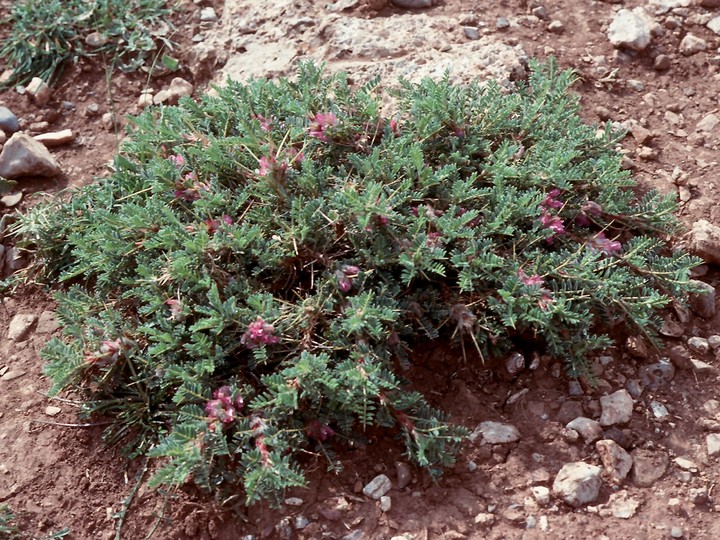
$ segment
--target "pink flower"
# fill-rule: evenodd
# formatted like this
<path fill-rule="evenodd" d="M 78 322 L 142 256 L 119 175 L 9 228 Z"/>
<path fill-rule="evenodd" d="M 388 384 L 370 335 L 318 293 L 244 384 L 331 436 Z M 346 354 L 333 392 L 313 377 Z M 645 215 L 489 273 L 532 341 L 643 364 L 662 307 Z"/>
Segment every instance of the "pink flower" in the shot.
<path fill-rule="evenodd" d="M 622 246 L 620 242 L 611 240 L 605 236 L 604 232 L 600 232 L 592 239 L 588 241 L 588 245 L 592 248 L 598 251 L 610 256 L 619 254 L 622 250 Z"/>
<path fill-rule="evenodd" d="M 552 189 L 547 195 L 541 204 L 545 208 L 559 209 L 563 207 L 563 203 L 556 199 L 562 192 L 558 189 Z"/>
<path fill-rule="evenodd" d="M 204 221 L 206 225 L 209 233 L 212 235 L 223 225 L 232 225 L 233 221 L 231 217 L 227 215 L 223 215 L 220 219 L 209 219 Z"/>
<path fill-rule="evenodd" d="M 308 437 L 314 439 L 318 441 L 323 442 L 333 435 L 335 433 L 333 429 L 329 426 L 317 420 L 312 420 L 306 427 L 306 432 Z"/>
<path fill-rule="evenodd" d="M 170 318 L 172 320 L 182 320 L 182 315 L 183 303 L 179 300 L 173 298 L 166 300 L 165 304 L 169 306 L 171 315 Z"/>
<path fill-rule="evenodd" d="M 235 409 L 231 405 L 227 405 L 222 399 L 214 399 L 207 402 L 205 407 L 205 411 L 209 419 L 214 420 L 218 420 L 224 424 L 232 423 L 236 418 L 235 413 L 236 413 Z"/>
<path fill-rule="evenodd" d="M 205 411 L 211 422 L 218 420 L 224 424 L 232 423 L 236 419 L 238 411 L 243 410 L 244 402 L 240 395 L 234 401 L 232 397 L 232 391 L 229 386 L 225 385 L 217 389 L 213 394 L 213 399 L 208 401 L 205 406 Z"/>
<path fill-rule="evenodd" d="M 394 135 L 398 137 L 399 133 L 398 123 L 396 119 L 391 119 L 389 125 L 390 128 Z"/>
<path fill-rule="evenodd" d="M 518 272 L 518 276 L 523 284 L 527 286 L 531 286 L 542 285 L 544 281 L 540 275 L 536 274 L 529 276 L 521 269 Z"/>
<path fill-rule="evenodd" d="M 429 232 L 427 236 L 426 244 L 430 247 L 437 247 L 441 244 L 442 238 L 442 234 L 438 232 Z"/>
<path fill-rule="evenodd" d="M 267 119 L 263 116 L 258 114 L 259 115 L 255 115 L 255 118 L 259 121 L 260 125 L 262 131 L 267 132 L 269 132 L 271 128 L 271 121 Z"/>
<path fill-rule="evenodd" d="M 183 156 L 179 154 L 176 154 L 172 155 L 168 158 L 171 163 L 178 169 L 182 168 L 185 164 L 185 160 Z"/>
<path fill-rule="evenodd" d="M 541 223 L 544 228 L 548 228 L 552 230 L 556 235 L 560 235 L 564 233 L 565 229 L 563 221 L 560 217 L 550 214 L 544 211 L 540 219 Z"/>
<path fill-rule="evenodd" d="M 258 316 L 255 322 L 251 323 L 250 324 L 241 339 L 241 343 L 250 349 L 254 349 L 260 346 L 270 344 L 275 344 L 279 342 L 279 338 L 274 335 L 274 327 L 266 322 L 260 317 Z"/>
<path fill-rule="evenodd" d="M 542 311 L 546 311 L 550 304 L 554 302 L 551 292 L 546 289 L 540 289 L 541 293 L 541 297 L 538 301 L 538 305 Z"/>
<path fill-rule="evenodd" d="M 328 141 L 326 133 L 327 128 L 337 125 L 337 119 L 333 113 L 329 112 L 330 113 L 318 113 L 312 117 L 311 116 L 312 123 L 309 128 L 309 135 L 314 138 L 326 142 Z"/>
<path fill-rule="evenodd" d="M 576 216 L 575 221 L 579 226 L 588 227 L 592 224 L 592 219 L 591 221 L 590 216 L 599 216 L 602 211 L 602 207 L 598 204 L 592 201 L 587 201 L 582 207 L 582 212 Z"/>
<path fill-rule="evenodd" d="M 104 340 L 101 345 L 98 351 L 86 354 L 84 358 L 86 362 L 92 365 L 106 365 L 115 362 L 118 358 L 126 353 L 132 347 L 133 342 L 125 338 L 118 338 L 114 340 Z"/>

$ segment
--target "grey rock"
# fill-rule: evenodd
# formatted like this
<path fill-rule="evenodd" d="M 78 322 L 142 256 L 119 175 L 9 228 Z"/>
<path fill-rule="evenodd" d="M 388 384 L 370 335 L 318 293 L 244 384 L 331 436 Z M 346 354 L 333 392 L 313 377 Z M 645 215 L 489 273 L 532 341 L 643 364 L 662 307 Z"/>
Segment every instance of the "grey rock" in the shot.
<path fill-rule="evenodd" d="M 692 351 L 699 354 L 706 354 L 710 351 L 710 346 L 708 340 L 704 338 L 696 336 L 692 336 L 694 337 L 689 338 L 687 342 L 688 348 Z"/>
<path fill-rule="evenodd" d="M 691 369 L 692 367 L 691 356 L 688 350 L 684 346 L 678 345 L 673 347 L 668 351 L 668 355 L 673 364 L 679 369 Z"/>
<path fill-rule="evenodd" d="M 496 28 L 500 30 L 503 29 L 507 28 L 511 25 L 508 19 L 504 17 L 499 17 L 496 21 Z"/>
<path fill-rule="evenodd" d="M 689 248 L 709 263 L 720 264 L 720 228 L 712 224 L 705 220 L 699 220 L 694 223 L 690 232 L 689 244 Z"/>
<path fill-rule="evenodd" d="M 720 345 L 720 335 L 712 335 L 708 337 L 708 343 L 713 350 L 719 349 Z"/>
<path fill-rule="evenodd" d="M 643 359 L 648 359 L 648 353 L 647 346 L 642 338 L 638 336 L 629 336 L 626 342 L 626 347 L 629 354 L 636 358 Z"/>
<path fill-rule="evenodd" d="M 570 396 L 582 396 L 584 393 L 582 386 L 580 382 L 576 380 L 572 380 L 568 382 L 568 392 Z"/>
<path fill-rule="evenodd" d="M 37 316 L 33 314 L 18 314 L 13 317 L 9 324 L 8 333 L 7 337 L 11 340 L 18 342 L 26 340 L 32 327 L 37 320 Z"/>
<path fill-rule="evenodd" d="M 687 471 L 694 472 L 698 472 L 698 466 L 694 461 L 682 457 L 678 457 L 673 460 L 676 465 L 680 468 Z"/>
<path fill-rule="evenodd" d="M 201 9 L 200 14 L 200 21 L 205 22 L 214 22 L 218 20 L 218 17 L 213 7 L 206 7 Z"/>
<path fill-rule="evenodd" d="M 675 368 L 672 363 L 668 358 L 662 358 L 656 363 L 643 366 L 639 369 L 639 376 L 642 385 L 651 389 L 656 390 L 673 380 L 675 373 Z"/>
<path fill-rule="evenodd" d="M 285 499 L 284 503 L 290 506 L 301 506 L 305 503 L 304 502 L 301 498 L 295 497 L 290 497 L 286 499 Z"/>
<path fill-rule="evenodd" d="M 653 65 L 654 69 L 658 71 L 666 71 L 671 68 L 672 64 L 672 57 L 664 54 L 659 54 L 661 55 L 656 56 L 654 60 Z"/>
<path fill-rule="evenodd" d="M 436 0 L 391 0 L 391 3 L 398 7 L 414 9 L 420 9 L 432 7 L 435 4 Z"/>
<path fill-rule="evenodd" d="M 363 488 L 363 492 L 366 496 L 375 500 L 378 500 L 389 492 L 392 487 L 390 479 L 384 474 L 380 474 L 372 480 Z"/>
<path fill-rule="evenodd" d="M 720 17 L 714 17 L 706 24 L 707 28 L 708 28 L 712 31 L 717 34 L 720 34 Z"/>
<path fill-rule="evenodd" d="M 550 502 L 550 489 L 545 486 L 535 486 L 530 489 L 533 497 L 540 506 L 547 506 Z"/>
<path fill-rule="evenodd" d="M 628 496 L 627 491 L 622 491 L 617 493 L 613 493 L 610 497 L 608 503 L 613 516 L 620 519 L 630 519 L 635 515 L 641 503 L 639 500 Z"/>
<path fill-rule="evenodd" d="M 294 522 L 294 526 L 296 530 L 302 530 L 306 528 L 310 523 L 310 522 L 305 516 L 299 515 L 295 517 Z"/>
<path fill-rule="evenodd" d="M 691 365 L 691 369 L 698 375 L 714 375 L 718 372 L 715 367 L 705 362 L 691 358 L 690 361 Z"/>
<path fill-rule="evenodd" d="M 45 147 L 28 135 L 21 133 L 15 133 L 5 144 L 0 155 L 0 176 L 10 179 L 15 179 L 26 176 L 56 176 L 60 174 L 61 170 L 58 164 Z"/>
<path fill-rule="evenodd" d="M 631 469 L 633 464 L 632 457 L 619 445 L 613 440 L 606 439 L 597 441 L 596 446 L 606 472 L 609 478 L 614 484 L 619 485 L 624 481 Z"/>
<path fill-rule="evenodd" d="M 5 373 L 0 377 L 0 381 L 6 382 L 11 381 L 23 376 L 28 372 L 21 370 L 12 370 Z"/>
<path fill-rule="evenodd" d="M 651 42 L 652 38 L 651 32 L 652 28 L 649 20 L 649 16 L 643 8 L 636 8 L 632 11 L 625 9 L 619 10 L 613 19 L 607 31 L 608 37 L 612 45 L 617 48 L 627 48 L 639 51 L 646 49 Z"/>
<path fill-rule="evenodd" d="M 633 398 L 638 399 L 642 394 L 644 389 L 641 384 L 639 379 L 627 379 L 625 387 Z"/>
<path fill-rule="evenodd" d="M 502 444 L 511 443 L 519 440 L 521 435 L 517 428 L 511 425 L 490 421 L 486 421 L 479 425 L 470 436 L 471 441 L 476 440 L 478 436 L 482 435 L 481 444 Z"/>
<path fill-rule="evenodd" d="M 475 524 L 481 527 L 489 527 L 493 525 L 495 521 L 495 516 L 491 513 L 480 513 L 475 516 L 474 521 Z"/>
<path fill-rule="evenodd" d="M 463 31 L 466 38 L 470 40 L 477 40 L 481 37 L 480 36 L 478 29 L 475 27 L 469 26 L 465 26 L 464 28 L 463 26 Z"/>
<path fill-rule="evenodd" d="M 364 531 L 363 531 L 359 529 L 350 532 L 342 537 L 341 540 L 364 540 L 368 537 L 367 536 Z"/>
<path fill-rule="evenodd" d="M 702 288 L 703 292 L 689 294 L 689 307 L 695 314 L 703 318 L 713 318 L 716 312 L 716 293 L 715 288 L 711 285 L 701 281 L 693 280 L 692 284 Z"/>
<path fill-rule="evenodd" d="M 647 487 L 651 486 L 663 476 L 669 464 L 669 459 L 667 454 L 661 451 L 656 451 L 640 448 L 630 453 L 633 460 L 632 477 L 634 483 L 640 487 Z"/>
<path fill-rule="evenodd" d="M 601 426 L 597 421 L 584 417 L 577 417 L 566 425 L 566 429 L 572 429 L 581 435 L 587 444 L 591 444 L 602 437 L 603 431 Z"/>
<path fill-rule="evenodd" d="M 602 481 L 601 478 L 602 468 L 582 462 L 573 462 L 563 466 L 556 477 L 552 488 L 553 494 L 572 506 L 577 507 L 592 502 L 598 497 Z"/>
<path fill-rule="evenodd" d="M 0 197 L 0 203 L 4 206 L 10 208 L 16 206 L 21 201 L 23 197 L 23 193 L 20 191 L 13 193 Z"/>
<path fill-rule="evenodd" d="M 551 21 L 547 28 L 549 32 L 558 34 L 564 32 L 565 28 L 563 23 L 561 21 L 557 20 L 552 20 L 554 21 Z"/>
<path fill-rule="evenodd" d="M 682 528 L 677 526 L 672 526 L 670 534 L 672 538 L 683 538 L 684 534 L 684 532 Z"/>
<path fill-rule="evenodd" d="M 706 436 L 706 441 L 708 456 L 713 457 L 720 455 L 720 434 L 715 433 L 711 433 Z"/>
<path fill-rule="evenodd" d="M 74 140 L 75 135 L 70 128 L 56 132 L 49 132 L 40 134 L 32 137 L 37 141 L 47 147 L 52 147 L 64 145 Z"/>
<path fill-rule="evenodd" d="M 169 87 L 159 92 L 152 98 L 153 104 L 157 105 L 159 104 L 166 103 L 172 105 L 176 104 L 181 97 L 191 96 L 194 90 L 194 86 L 189 82 L 184 79 L 179 77 L 173 78 Z"/>
<path fill-rule="evenodd" d="M 34 77 L 27 86 L 26 89 L 27 93 L 32 97 L 37 104 L 43 105 L 47 104 L 50 100 L 52 92 L 47 84 L 44 80 L 38 77 Z"/>
<path fill-rule="evenodd" d="M 653 413 L 654 417 L 659 420 L 664 420 L 669 416 L 669 412 L 664 404 L 657 401 L 651 401 L 650 408 Z"/>
<path fill-rule="evenodd" d="M 720 123 L 720 118 L 716 113 L 712 113 L 703 117 L 696 125 L 696 130 L 703 132 L 713 132 L 717 127 Z"/>
<path fill-rule="evenodd" d="M 92 32 L 85 37 L 85 43 L 89 46 L 93 48 L 98 48 L 103 46 L 107 44 L 109 40 L 103 33 L 97 32 Z"/>
<path fill-rule="evenodd" d="M 396 467 L 397 481 L 398 489 L 403 489 L 408 486 L 412 479 L 412 472 L 410 467 L 407 463 L 403 462 L 397 462 Z"/>
<path fill-rule="evenodd" d="M 513 352 L 509 354 L 505 361 L 505 365 L 507 372 L 512 376 L 514 376 L 525 370 L 525 357 L 521 353 L 517 352 Z"/>
<path fill-rule="evenodd" d="M 600 397 L 600 402 L 602 410 L 600 421 L 600 425 L 605 426 L 609 426 L 626 423 L 630 421 L 632 415 L 633 405 L 633 400 L 627 390 L 621 389 L 612 394 Z"/>
<path fill-rule="evenodd" d="M 556 421 L 563 425 L 564 425 L 576 418 L 584 416 L 583 406 L 580 402 L 573 400 L 569 400 L 563 402 L 556 416 Z"/>
<path fill-rule="evenodd" d="M 16 116 L 6 107 L 0 105 L 0 129 L 7 135 L 11 135 L 20 130 L 19 122 Z"/>
<path fill-rule="evenodd" d="M 708 46 L 707 41 L 688 32 L 682 40 L 679 46 L 679 52 L 687 57 L 698 53 L 707 50 Z"/>
<path fill-rule="evenodd" d="M 385 513 L 389 512 L 391 510 L 392 506 L 392 501 L 391 497 L 387 496 L 384 496 L 380 497 L 380 502 L 379 506 L 381 511 Z"/>
<path fill-rule="evenodd" d="M 665 317 L 665 318 L 661 327 L 659 330 L 660 334 L 669 337 L 681 337 L 684 333 L 684 328 L 669 316 Z"/>

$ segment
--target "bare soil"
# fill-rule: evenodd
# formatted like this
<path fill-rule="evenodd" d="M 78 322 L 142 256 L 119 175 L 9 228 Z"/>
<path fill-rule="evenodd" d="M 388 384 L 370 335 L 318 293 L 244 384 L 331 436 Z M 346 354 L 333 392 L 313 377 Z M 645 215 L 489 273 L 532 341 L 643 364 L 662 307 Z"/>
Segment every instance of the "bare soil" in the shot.
<path fill-rule="evenodd" d="M 395 481 L 397 464 L 404 461 L 401 442 L 382 432 L 368 433 L 364 443 L 338 450 L 336 457 L 345 465 L 342 474 L 327 473 L 324 458 L 308 458 L 309 488 L 287 494 L 302 499 L 301 505 L 282 508 L 223 506 L 190 489 L 174 492 L 152 491 L 145 484 L 153 469 L 140 460 L 131 462 L 101 441 L 102 426 L 77 418 L 73 394 L 49 401 L 39 352 L 50 335 L 44 326 L 19 343 L 0 337 L 0 407 L 0 502 L 16 510 L 20 527 L 30 537 L 42 538 L 67 526 L 77 539 L 271 538 L 349 538 L 477 539 L 553 538 L 669 539 L 672 527 L 680 528 L 685 538 L 720 539 L 720 500 L 713 493 L 720 477 L 717 459 L 707 455 L 705 437 L 720 419 L 707 400 L 720 400 L 717 376 L 678 370 L 672 382 L 637 397 L 632 421 L 623 427 L 606 429 L 605 435 L 626 448 L 668 458 L 667 471 L 649 487 L 639 486 L 630 478 L 617 488 L 605 481 L 598 501 L 576 510 L 555 499 L 543 507 L 532 498 L 531 486 L 550 486 L 558 470 L 569 461 L 600 462 L 595 446 L 572 440 L 562 428 L 575 412 L 597 419 L 600 396 L 624 387 L 628 380 L 638 379 L 638 369 L 668 352 L 651 350 L 648 359 L 632 358 L 623 345 L 608 352 L 613 361 L 597 369 L 600 385 L 571 398 L 566 378 L 548 358 L 538 369 L 509 380 L 487 366 L 462 362 L 459 352 L 443 344 L 421 344 L 408 377 L 437 406 L 449 412 L 454 420 L 472 429 L 487 419 L 512 424 L 522 435 L 518 442 L 502 445 L 467 444 L 455 467 L 435 482 L 423 471 L 411 468 L 413 479 L 406 488 L 391 490 L 392 508 L 386 512 L 360 492 L 363 485 L 383 471 Z M 459 23 L 447 33 L 447 46 L 466 41 L 461 21 L 479 20 L 481 34 L 521 47 L 532 57 L 556 56 L 561 67 L 574 68 L 582 78 L 576 86 L 587 122 L 635 121 L 651 133 L 627 136 L 622 145 L 640 187 L 678 192 L 682 202 L 678 216 L 688 225 L 702 218 L 720 225 L 718 129 L 700 134 L 694 126 L 709 113 L 717 113 L 718 63 L 714 61 L 720 38 L 703 25 L 720 11 L 694 4 L 655 16 L 664 30 L 644 53 L 617 52 L 604 33 L 618 5 L 590 0 L 529 2 L 518 0 L 494 2 L 446 0 L 422 13 L 430 17 L 455 17 Z M 26 195 L 17 210 L 21 212 L 38 200 L 31 194 L 80 186 L 104 174 L 123 132 L 101 121 L 103 112 L 114 112 L 119 122 L 138 111 L 137 100 L 144 87 L 164 87 L 178 73 L 159 78 L 140 73 L 107 75 L 101 61 L 69 66 L 50 103 L 42 108 L 14 90 L 0 91 L 0 104 L 11 108 L 27 130 L 33 122 L 48 121 L 50 131 L 70 128 L 78 134 L 74 143 L 53 150 L 66 176 L 49 181 L 24 180 L 19 187 Z M 14 314 L 50 312 L 54 306 L 48 293 L 30 284 L 5 298 L 0 309 L 0 327 L 6 328 Z M 183 60 L 194 34 L 208 29 L 199 23 L 198 12 L 210 2 L 188 3 L 176 15 L 178 55 Z M 394 17 L 401 26 L 418 12 L 392 7 L 374 10 L 361 2 L 338 15 L 359 18 Z M 668 348 L 685 342 L 686 337 L 720 335 L 720 318 L 705 320 L 692 316 L 684 324 L 684 338 L 666 340 Z M 707 50 L 687 57 L 678 52 L 679 42 L 689 32 L 708 41 Z M 640 503 L 632 518 L 614 517 L 615 499 L 622 493 Z M 321 27 L 327 2 L 296 2 L 296 6 Z M 199 94 L 208 80 L 186 68 L 179 75 L 193 81 Z M 415 42 L 404 52 L 409 59 L 438 45 Z M 646 6 L 651 13 L 661 1 L 626 0 L 621 7 Z M 670 414 L 659 421 L 650 408 L 651 401 L 663 402 Z M 670 56 L 670 69 L 659 71 L 653 67 L 658 54 Z M 672 461 L 678 456 L 692 460 L 697 468 L 687 472 Z M 717 287 L 718 272 L 712 267 L 701 279 Z M 532 9 L 544 5 L 549 20 L 532 16 Z M 547 29 L 551 20 L 560 20 L 565 28 L 557 33 Z M 506 29 L 495 28 L 499 16 L 513 23 Z M 719 368 L 720 362 L 710 354 L 699 358 Z M 310 521 L 301 531 L 295 527 L 299 516 Z M 47 406 L 59 406 L 61 413 L 49 417 Z M 491 524 L 475 516 L 491 513 Z M 213 4 L 220 15 L 224 5 L 218 0 Z M 0 40 L 9 29 L 0 27 Z"/>

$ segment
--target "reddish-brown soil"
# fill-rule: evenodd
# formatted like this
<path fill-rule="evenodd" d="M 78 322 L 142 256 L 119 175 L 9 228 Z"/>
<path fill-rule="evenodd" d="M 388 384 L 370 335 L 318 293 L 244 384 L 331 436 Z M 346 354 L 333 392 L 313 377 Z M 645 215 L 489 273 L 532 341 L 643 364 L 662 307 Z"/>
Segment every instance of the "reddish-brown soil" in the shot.
<path fill-rule="evenodd" d="M 485 366 L 462 362 L 460 352 L 435 344 L 416 354 L 408 377 L 435 405 L 449 412 L 455 421 L 474 429 L 481 421 L 493 420 L 516 425 L 522 436 L 517 443 L 492 446 L 468 442 L 455 467 L 434 483 L 426 472 L 412 468 L 413 480 L 406 488 L 391 490 L 392 507 L 387 513 L 361 494 L 361 487 L 381 471 L 395 480 L 396 463 L 403 461 L 402 443 L 381 433 L 369 434 L 364 444 L 337 453 L 345 468 L 340 474 L 327 473 L 324 458 L 308 459 L 309 488 L 287 494 L 302 499 L 302 505 L 272 510 L 262 505 L 251 508 L 224 507 L 192 491 L 158 492 L 146 487 L 154 465 L 128 461 L 101 441 L 102 426 L 78 419 L 73 395 L 50 401 L 45 394 L 49 388 L 39 353 L 49 334 L 34 331 L 26 342 L 7 341 L 4 329 L 0 338 L 0 372 L 22 374 L 11 380 L 0 379 L 0 502 L 13 508 L 26 537 L 42 538 L 65 527 L 77 539 L 210 538 L 341 538 L 357 530 L 355 538 L 455 539 L 460 538 L 558 538 L 669 539 L 672 527 L 681 528 L 685 538 L 720 539 L 720 502 L 714 491 L 720 477 L 717 459 L 707 455 L 705 440 L 717 412 L 702 406 L 710 399 L 720 399 L 717 377 L 678 370 L 672 382 L 637 398 L 631 423 L 605 433 L 630 449 L 658 452 L 670 458 L 666 473 L 650 487 L 639 487 L 629 479 L 618 489 L 605 482 L 598 500 L 588 508 L 574 509 L 553 498 L 547 507 L 537 506 L 530 494 L 530 486 L 550 486 L 558 470 L 569 461 L 600 462 L 594 446 L 568 440 L 561 421 L 570 407 L 596 419 L 599 415 L 599 396 L 623 387 L 626 380 L 638 378 L 639 364 L 654 362 L 661 353 L 651 352 L 649 360 L 631 359 L 623 345 L 608 352 L 614 359 L 598 373 L 601 385 L 571 399 L 565 375 L 555 376 L 551 361 L 508 382 Z M 694 137 L 696 122 L 717 110 L 718 66 L 714 59 L 720 38 L 700 23 L 720 12 L 694 4 L 678 12 L 656 16 L 665 30 L 644 53 L 617 54 L 604 34 L 616 5 L 592 0 L 529 2 L 521 0 L 485 1 L 447 0 L 425 12 L 430 16 L 461 16 L 474 11 L 497 40 L 521 45 L 530 57 L 556 56 L 561 67 L 573 67 L 581 77 L 577 87 L 587 122 L 635 120 L 652 133 L 645 151 L 631 135 L 622 142 L 641 187 L 679 192 L 683 201 L 679 214 L 686 225 L 703 218 L 720 225 L 717 130 Z M 19 211 L 35 203 L 32 194 L 82 185 L 103 174 L 118 147 L 119 132 L 101 122 L 102 113 L 114 110 L 118 119 L 137 112 L 137 98 L 148 83 L 147 75 L 113 73 L 108 85 L 103 65 L 84 63 L 68 68 L 47 106 L 39 107 L 13 90 L 0 91 L 0 102 L 21 117 L 24 127 L 45 119 L 53 131 L 71 127 L 78 135 L 74 143 L 53 150 L 66 176 L 52 181 L 21 183 L 25 196 Z M 48 293 L 34 286 L 23 286 L 4 299 L 0 309 L 0 329 L 17 313 L 40 313 L 54 308 Z M 190 47 L 200 5 L 188 2 L 176 18 L 179 57 Z M 610 496 L 623 491 L 641 503 L 632 518 L 613 517 Z M 685 337 L 720 335 L 720 319 L 703 320 L 693 316 L 685 325 Z M 679 42 L 688 31 L 708 41 L 707 51 L 685 57 L 678 52 Z M 341 16 L 374 17 L 407 13 L 391 6 L 376 12 L 361 3 Z M 565 25 L 561 33 L 549 32 L 548 22 L 526 17 L 541 3 L 551 18 Z M 665 420 L 655 419 L 649 402 L 661 401 L 671 413 Z M 671 56 L 670 69 L 655 71 L 653 62 L 658 53 Z M 698 469 L 687 473 L 673 463 L 675 456 L 693 460 Z M 308 16 L 322 18 L 326 2 L 309 2 Z M 496 31 L 496 18 L 520 19 L 520 25 Z M 447 39 L 449 44 L 465 41 L 460 22 Z M 653 6 L 649 0 L 626 0 L 623 7 Z M 486 512 L 495 515 L 493 524 L 480 523 L 475 517 Z M 713 268 L 702 279 L 716 287 L 718 278 Z M 301 531 L 293 529 L 298 515 L 311 523 Z M 150 80 L 155 88 L 168 84 L 170 77 Z M 45 414 L 48 404 L 62 409 L 55 417 Z M 710 355 L 701 359 L 717 367 L 720 362 Z M 528 390 L 510 405 L 508 398 L 523 390 Z M 92 102 L 100 105 L 97 113 L 87 111 Z M 207 81 L 196 78 L 197 93 Z M 683 342 L 668 339 L 668 347 Z M 527 529 L 529 516 L 537 523 Z M 0 40 L 8 32 L 0 26 Z"/>

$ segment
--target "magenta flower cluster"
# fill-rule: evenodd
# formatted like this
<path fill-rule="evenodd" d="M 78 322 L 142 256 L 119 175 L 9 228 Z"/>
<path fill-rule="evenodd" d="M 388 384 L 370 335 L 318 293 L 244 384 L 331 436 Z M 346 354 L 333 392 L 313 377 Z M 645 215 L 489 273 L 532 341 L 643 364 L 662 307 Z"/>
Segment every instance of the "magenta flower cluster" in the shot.
<path fill-rule="evenodd" d="M 588 244 L 591 248 L 604 254 L 611 256 L 619 254 L 622 250 L 622 245 L 619 241 L 609 240 L 603 232 L 599 232 L 594 238 L 589 240 Z"/>
<path fill-rule="evenodd" d="M 334 126 L 338 123 L 336 116 L 331 112 L 327 113 L 318 113 L 311 117 L 312 122 L 309 128 L 309 136 L 317 139 L 323 142 L 328 142 L 327 129 Z"/>
<path fill-rule="evenodd" d="M 213 399 L 208 401 L 205 406 L 205 412 L 208 418 L 212 422 L 218 421 L 224 424 L 229 424 L 235 421 L 238 414 L 244 406 L 244 400 L 240 395 L 234 399 L 232 397 L 232 392 L 229 386 L 222 386 L 215 391 L 213 395 Z"/>
<path fill-rule="evenodd" d="M 556 210 L 562 208 L 564 203 L 558 200 L 557 198 L 562 192 L 558 189 L 552 189 L 546 196 L 542 203 L 541 202 L 542 212 L 540 218 L 540 222 L 543 227 L 551 230 L 554 233 L 546 239 L 547 244 L 552 244 L 556 236 L 561 235 L 565 233 L 565 226 L 563 221 L 558 215 L 550 213 L 550 210 Z"/>
<path fill-rule="evenodd" d="M 340 270 L 336 272 L 336 276 L 338 287 L 342 292 L 346 293 L 352 288 L 353 280 L 359 275 L 360 271 L 359 267 L 352 265 L 344 265 Z"/>
<path fill-rule="evenodd" d="M 270 324 L 266 323 L 259 315 L 256 320 L 250 324 L 241 339 L 241 343 L 250 349 L 254 349 L 264 345 L 279 343 L 279 338 L 274 335 L 274 327 Z"/>

